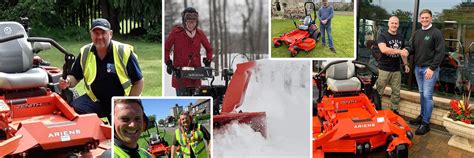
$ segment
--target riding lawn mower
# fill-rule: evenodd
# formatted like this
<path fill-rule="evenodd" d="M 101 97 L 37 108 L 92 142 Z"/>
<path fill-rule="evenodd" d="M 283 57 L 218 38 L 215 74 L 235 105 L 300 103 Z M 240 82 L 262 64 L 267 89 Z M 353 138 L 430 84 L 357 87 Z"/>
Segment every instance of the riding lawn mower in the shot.
<path fill-rule="evenodd" d="M 149 137 L 149 139 L 145 141 L 147 142 L 149 147 L 148 150 L 153 157 L 158 157 L 163 156 L 170 157 L 171 155 L 171 146 L 165 141 L 164 136 L 160 135 L 159 129 L 157 124 L 154 121 L 155 130 L 156 128 L 156 133 L 152 134 L 150 134 L 148 130 L 146 130 Z M 166 134 L 166 130 L 162 130 L 164 131 L 164 134 Z"/>
<path fill-rule="evenodd" d="M 297 25 L 295 21 L 292 19 L 296 29 L 284 34 L 280 35 L 280 37 L 273 37 L 272 41 L 275 48 L 280 47 L 283 43 L 288 45 L 288 52 L 293 58 L 302 50 L 307 52 L 311 50 L 316 47 L 316 43 L 320 36 L 320 32 L 315 24 L 317 18 L 316 7 L 313 2 L 307 2 L 304 4 L 305 12 L 305 17 L 303 20 L 303 25 Z M 311 17 L 311 12 L 307 10 L 307 5 L 311 6 L 314 13 L 313 17 Z M 313 31 L 311 27 L 315 27 Z"/>
<path fill-rule="evenodd" d="M 352 153 L 356 155 L 363 155 L 368 153 L 379 147 L 386 147 L 387 157 L 394 158 L 404 158 L 408 157 L 408 150 L 412 145 L 413 134 L 410 128 L 403 118 L 397 115 L 390 110 L 379 110 L 373 103 L 374 97 L 368 97 L 374 94 L 366 94 L 374 85 L 377 78 L 377 70 L 364 63 L 356 61 L 334 61 L 328 63 L 314 76 L 313 80 L 319 90 L 319 95 L 313 108 L 313 157 L 321 158 L 326 153 Z M 364 76 L 360 76 L 356 75 L 357 69 L 364 69 L 369 71 L 372 75 Z M 375 95 L 379 95 L 375 91 Z"/>
<path fill-rule="evenodd" d="M 52 39 L 37 37 L 28 37 L 25 27 L 17 22 L 0 22 L 0 58 L 0 157 L 78 157 L 77 153 L 88 157 L 100 156 L 105 150 L 110 149 L 111 127 L 107 125 L 95 114 L 78 115 L 68 103 L 72 99 L 71 93 L 68 89 L 60 90 L 58 84 L 60 77 L 65 78 L 74 60 L 74 55 L 65 50 L 62 46 Z M 62 70 L 56 67 L 47 66 L 35 55 L 44 50 L 51 48 L 51 45 L 58 49 L 64 56 L 65 63 Z"/>

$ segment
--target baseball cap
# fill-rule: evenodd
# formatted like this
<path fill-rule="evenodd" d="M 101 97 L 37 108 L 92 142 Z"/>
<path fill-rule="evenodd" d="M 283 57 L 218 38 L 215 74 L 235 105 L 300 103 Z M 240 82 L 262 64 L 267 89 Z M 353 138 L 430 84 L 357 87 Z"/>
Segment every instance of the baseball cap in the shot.
<path fill-rule="evenodd" d="M 96 19 L 92 21 L 92 25 L 90 30 L 95 30 L 93 29 L 99 28 L 103 30 L 107 31 L 111 30 L 111 26 L 109 22 L 105 19 L 103 18 L 99 18 L 97 19 Z"/>

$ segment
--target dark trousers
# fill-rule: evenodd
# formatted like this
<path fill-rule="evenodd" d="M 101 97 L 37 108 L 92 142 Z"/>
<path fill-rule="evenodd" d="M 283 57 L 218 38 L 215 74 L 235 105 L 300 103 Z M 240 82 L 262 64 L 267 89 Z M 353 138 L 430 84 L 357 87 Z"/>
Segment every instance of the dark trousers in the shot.
<path fill-rule="evenodd" d="M 112 106 L 110 102 L 106 103 L 108 102 L 100 103 L 102 102 L 94 102 L 85 94 L 74 100 L 71 103 L 76 113 L 81 114 L 96 113 L 100 118 L 105 117 L 107 117 L 108 121 L 111 122 L 111 110 Z"/>

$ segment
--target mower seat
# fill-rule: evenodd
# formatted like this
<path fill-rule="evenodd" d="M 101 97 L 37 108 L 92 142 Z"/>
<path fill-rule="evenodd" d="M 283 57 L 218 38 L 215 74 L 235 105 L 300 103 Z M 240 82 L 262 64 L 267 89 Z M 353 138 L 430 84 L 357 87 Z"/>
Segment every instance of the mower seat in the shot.
<path fill-rule="evenodd" d="M 303 30 L 308 30 L 311 23 L 311 18 L 310 16 L 306 16 L 303 20 L 303 25 L 299 25 L 298 28 L 298 29 Z"/>
<path fill-rule="evenodd" d="M 150 143 L 153 145 L 161 143 L 160 138 L 159 140 L 159 135 L 155 134 L 156 135 L 152 135 L 150 138 Z"/>
<path fill-rule="evenodd" d="M 33 61 L 33 51 L 30 43 L 26 40 L 28 36 L 27 35 L 25 30 L 22 25 L 16 22 L 0 22 L 0 30 L 4 31 L 0 31 L 0 38 L 3 38 L 19 34 L 23 34 L 25 36 L 22 38 L 0 43 L 0 72 L 9 73 L 17 73 L 24 72 L 32 68 Z"/>
<path fill-rule="evenodd" d="M 16 22 L 0 22 L 0 32 L 0 38 L 3 38 L 19 34 L 23 34 L 25 36 L 22 38 L 0 43 L 0 90 L 15 90 L 42 87 L 46 86 L 48 83 L 48 75 L 46 71 L 40 68 L 32 68 L 33 64 L 33 50 L 30 43 L 26 40 L 28 37 L 25 30 L 22 25 Z"/>
<path fill-rule="evenodd" d="M 46 71 L 40 68 L 34 68 L 22 73 L 6 73 L 0 72 L 0 89 L 5 90 L 13 90 L 24 89 L 41 87 L 45 87 L 48 83 L 48 75 Z"/>
<path fill-rule="evenodd" d="M 361 91 L 361 83 L 357 77 L 355 77 L 355 68 L 354 64 L 350 61 L 347 61 L 347 62 L 336 64 L 329 67 L 326 71 L 326 77 L 328 89 L 332 91 L 333 92 L 356 92 Z M 324 68 L 324 64 L 323 62 L 323 66 Z"/>

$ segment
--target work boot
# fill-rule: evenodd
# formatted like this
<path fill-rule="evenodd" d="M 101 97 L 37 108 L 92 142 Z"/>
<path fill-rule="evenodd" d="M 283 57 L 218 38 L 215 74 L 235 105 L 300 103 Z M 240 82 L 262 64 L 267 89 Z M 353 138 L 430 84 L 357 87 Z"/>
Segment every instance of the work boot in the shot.
<path fill-rule="evenodd" d="M 331 52 L 336 53 L 336 52 L 335 48 L 330 48 Z"/>
<path fill-rule="evenodd" d="M 422 122 L 422 123 L 417 129 L 415 132 L 416 135 L 423 135 L 430 131 L 430 128 L 428 123 Z"/>
<path fill-rule="evenodd" d="M 420 114 L 416 119 L 412 120 L 409 121 L 409 124 L 414 125 L 420 125 L 422 122 L 422 118 Z"/>

